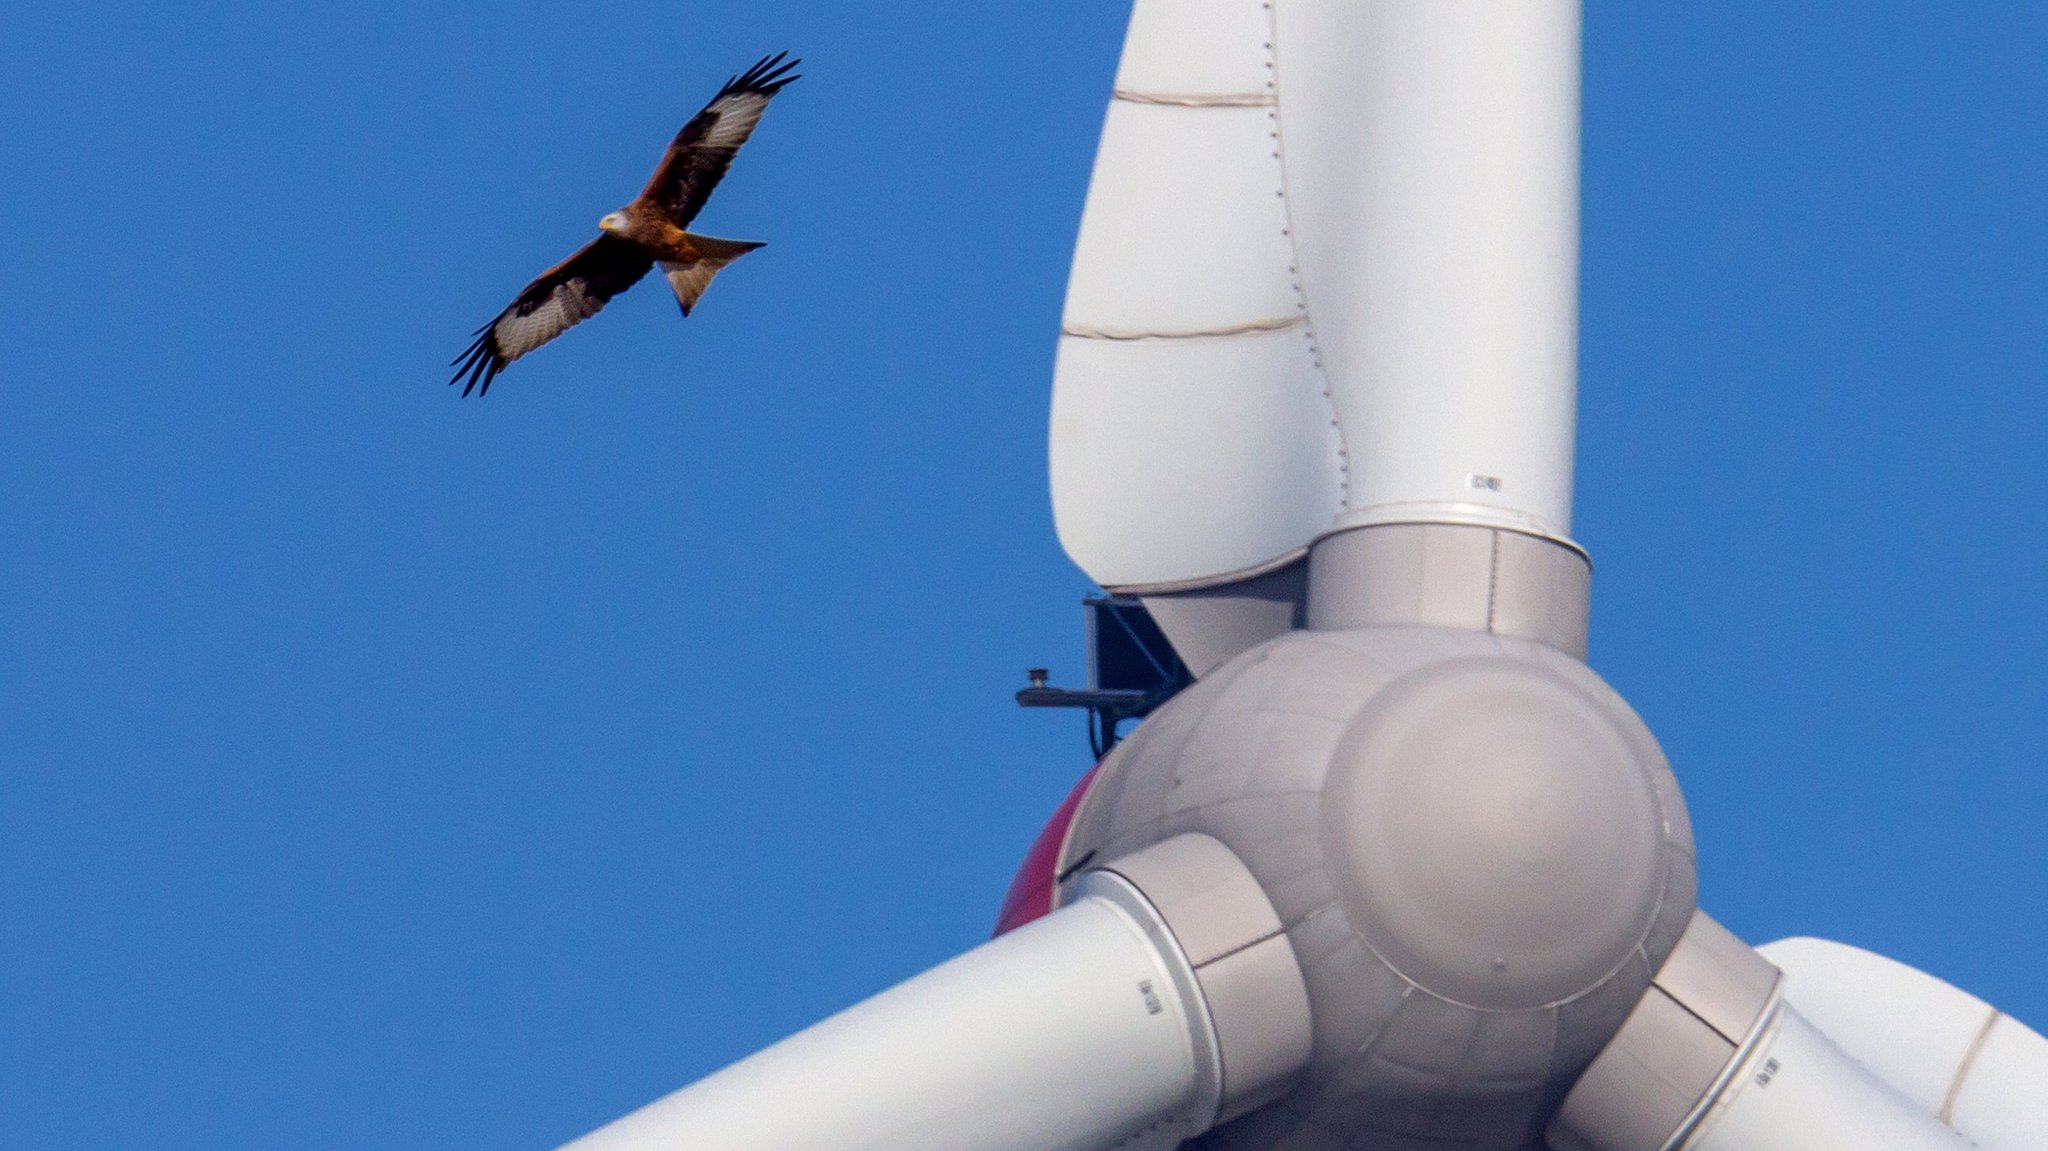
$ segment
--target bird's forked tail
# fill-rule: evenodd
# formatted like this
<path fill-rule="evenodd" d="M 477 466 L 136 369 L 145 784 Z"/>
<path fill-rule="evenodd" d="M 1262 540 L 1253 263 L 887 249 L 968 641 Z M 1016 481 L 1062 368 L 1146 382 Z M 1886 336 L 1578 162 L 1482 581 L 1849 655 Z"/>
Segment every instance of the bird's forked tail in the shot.
<path fill-rule="evenodd" d="M 719 271 L 747 253 L 764 246 L 763 242 L 739 241 L 692 234 L 687 237 L 696 254 L 695 258 L 681 261 L 662 260 L 661 266 L 685 316 L 689 314 Z"/>

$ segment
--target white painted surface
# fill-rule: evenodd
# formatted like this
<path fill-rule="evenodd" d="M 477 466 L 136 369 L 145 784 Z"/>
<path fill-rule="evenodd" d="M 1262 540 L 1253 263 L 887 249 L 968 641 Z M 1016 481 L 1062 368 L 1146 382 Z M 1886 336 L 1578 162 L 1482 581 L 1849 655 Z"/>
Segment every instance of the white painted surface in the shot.
<path fill-rule="evenodd" d="M 1349 451 L 1350 485 L 1344 525 L 1408 521 L 1480 522 L 1564 537 L 1569 533 L 1575 408 L 1579 127 L 1579 5 L 1573 0 L 1279 0 L 1277 46 L 1281 120 L 1302 281 Z"/>
<path fill-rule="evenodd" d="M 2037 1151 L 2048 1146 L 2048 1039 L 1968 993 L 1905 964 L 1845 944 L 1795 937 L 1757 949 L 1786 973 L 1786 997 L 1835 1043 L 1927 1114 L 1941 1117 L 1983 1151 Z"/>
<path fill-rule="evenodd" d="M 1681 1146 L 1682 1151 L 1967 1151 L 1971 1145 L 1870 1073 L 1821 1033 L 1794 1008 L 1787 1005 L 1774 1028 L 1763 1036 L 1703 1121 Z"/>
<path fill-rule="evenodd" d="M 1061 543 L 1104 586 L 1152 585 L 1245 571 L 1300 548 L 1332 522 L 1341 507 L 1342 468 L 1333 419 L 1295 282 L 1271 81 L 1271 17 L 1258 0 L 1137 0 L 1105 124 L 1075 252 L 1056 367 L 1049 449 L 1053 505 Z"/>
<path fill-rule="evenodd" d="M 956 958 L 573 1142 L 562 1151 L 1087 1151 L 1169 1148 L 1198 1131 L 1171 1122 L 1199 1104 L 1193 1028 L 1207 1023 L 1176 989 L 1182 981 L 1134 917 L 1101 898 L 1086 898 Z M 1130 1138 L 1152 1127 L 1152 1138 Z"/>
<path fill-rule="evenodd" d="M 1242 325 L 1294 321 L 1301 314 L 1291 275 L 1285 204 L 1279 196 L 1279 166 L 1271 156 L 1272 109 L 1260 106 L 1195 108 L 1140 104 L 1118 99 L 1107 114 L 1063 314 L 1063 329 L 1127 335 L 1216 332 Z"/>
<path fill-rule="evenodd" d="M 1564 538 L 1569 532 L 1575 410 L 1579 14 L 1576 0 L 1137 0 L 1077 244 L 1055 381 L 1051 449 L 1055 518 L 1067 552 L 1101 584 L 1126 587 L 1213 581 L 1290 555 L 1333 527 L 1385 522 L 1476 522 Z M 1080 351 L 1107 336 L 1128 341 L 1116 355 Z M 1255 334 L 1291 319 L 1288 339 Z"/>
<path fill-rule="evenodd" d="M 1056 390 L 1052 410 L 1051 467 L 1054 509 L 1062 544 L 1093 578 L 1107 587 L 1139 585 L 1245 570 L 1297 548 L 1329 522 L 1340 507 L 1338 490 L 1327 480 L 1337 454 L 1312 359 L 1299 331 L 1282 331 L 1220 340 L 1109 341 L 1062 338 L 1057 363 L 1061 380 L 1088 379 L 1085 396 L 1070 389 Z M 1243 386 L 1248 377 L 1277 382 L 1262 392 Z M 1150 429 L 1140 441 L 1129 438 L 1133 426 Z"/>
<path fill-rule="evenodd" d="M 1270 76 L 1267 69 L 1270 14 L 1260 0 L 1136 0 L 1116 79 L 1120 89 L 1151 93 L 1261 92 Z"/>
<path fill-rule="evenodd" d="M 2037 1151 L 2048 1146 L 2048 1040 L 2011 1017 L 2001 1015 L 1994 1023 L 1958 1091 L 1950 1123 L 1985 1151 Z"/>

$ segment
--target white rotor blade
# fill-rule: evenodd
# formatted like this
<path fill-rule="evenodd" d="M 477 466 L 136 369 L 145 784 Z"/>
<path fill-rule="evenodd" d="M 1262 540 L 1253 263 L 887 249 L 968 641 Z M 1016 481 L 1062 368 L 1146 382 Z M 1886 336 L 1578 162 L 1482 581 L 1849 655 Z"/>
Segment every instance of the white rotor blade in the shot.
<path fill-rule="evenodd" d="M 1936 1116 L 1984 1151 L 2037 1151 L 2048 1146 L 2048 1039 L 1979 999 L 1935 977 L 1881 955 L 1831 941 L 1797 937 L 1757 948 L 1786 973 L 1786 998 L 1848 1054 L 1892 1086 L 1924 1113 Z"/>
<path fill-rule="evenodd" d="M 1310 1014 L 1299 970 L 1271 904 L 1243 864 L 1220 841 L 1182 834 L 1084 872 L 1070 889 L 1072 902 L 568 1145 L 568 1151 L 1163 1151 L 1283 1093 L 1310 1055 Z"/>
<path fill-rule="evenodd" d="M 1564 539 L 1570 528 L 1576 353 L 1579 52 L 1578 0 L 1137 0 L 1082 219 L 1056 366 L 1050 455 L 1056 524 L 1070 556 L 1104 586 L 1152 588 L 1223 583 L 1287 560 L 1331 528 L 1384 523 L 1476 523 Z"/>
<path fill-rule="evenodd" d="M 1840 1049 L 1792 1007 L 1785 1006 L 1772 1032 L 1765 1035 L 1682 1147 L 1684 1151 L 1968 1151 L 1973 1145 L 1920 1109 Z"/>
<path fill-rule="evenodd" d="M 1551 1151 L 1960 1151 L 1978 1146 L 1944 1123 L 1946 1117 L 1884 1078 L 1825 1034 L 1788 999 L 1786 973 L 1702 912 L 1697 914 L 1620 1030 L 1576 1082 L 1547 1134 Z"/>
<path fill-rule="evenodd" d="M 1102 1151 L 1196 1107 L 1199 1102 L 1194 1030 L 1203 1025 L 1180 996 L 1169 963 L 1130 914 L 1102 899 L 1091 897 L 1006 934 L 567 1145 L 561 1151 L 908 1151 Z"/>

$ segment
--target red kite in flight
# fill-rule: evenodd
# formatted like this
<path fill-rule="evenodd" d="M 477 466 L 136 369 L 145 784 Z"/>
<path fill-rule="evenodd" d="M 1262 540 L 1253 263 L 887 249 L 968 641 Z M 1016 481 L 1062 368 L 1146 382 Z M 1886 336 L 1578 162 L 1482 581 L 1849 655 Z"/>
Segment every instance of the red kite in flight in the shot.
<path fill-rule="evenodd" d="M 772 96 L 799 77 L 792 71 L 799 62 L 782 53 L 763 59 L 730 81 L 678 132 L 646 188 L 627 206 L 600 219 L 601 236 L 531 282 L 505 310 L 477 332 L 475 341 L 452 364 L 456 370 L 450 384 L 466 379 L 463 395 L 487 393 L 492 381 L 508 364 L 597 313 L 613 297 L 636 283 L 658 262 L 687 317 L 719 270 L 763 244 L 697 235 L 684 230 L 697 215 L 760 120 Z"/>

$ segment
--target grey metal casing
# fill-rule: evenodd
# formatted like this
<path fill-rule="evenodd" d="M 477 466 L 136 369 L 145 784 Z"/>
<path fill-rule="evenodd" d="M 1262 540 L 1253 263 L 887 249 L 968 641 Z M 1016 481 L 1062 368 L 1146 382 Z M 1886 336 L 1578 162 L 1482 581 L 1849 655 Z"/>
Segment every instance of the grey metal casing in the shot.
<path fill-rule="evenodd" d="M 1303 626 L 1307 591 L 1307 566 L 1305 552 L 1280 565 L 1201 587 L 1115 589 L 1121 593 L 1137 595 L 1195 677 L 1205 675 L 1235 655 L 1287 631 Z"/>
<path fill-rule="evenodd" d="M 1228 848 L 1207 835 L 1187 834 L 1168 839 L 1089 870 L 1077 886 L 1094 894 L 1114 895 L 1100 878 L 1110 874 L 1128 883 L 1165 925 L 1195 982 L 1190 990 L 1207 1014 L 1220 1071 L 1219 1102 L 1212 1122 L 1224 1122 L 1278 1097 L 1292 1086 L 1311 1056 L 1311 1018 L 1305 987 L 1279 918 L 1256 880 Z"/>
<path fill-rule="evenodd" d="M 1754 1040 L 1779 1002 L 1782 979 L 1777 968 L 1704 913 L 1696 911 L 1691 925 L 1623 1026 L 1570 1092 L 1549 1132 L 1552 1151 L 1660 1151 L 1684 1138 L 1734 1072 L 1740 1055 Z"/>
<path fill-rule="evenodd" d="M 1582 551 L 1552 539 L 1506 529 L 1443 523 L 1403 523 L 1333 533 L 1318 540 L 1313 549 L 1306 626 L 1323 630 L 1413 624 L 1454 628 L 1533 640 L 1582 660 L 1586 659 L 1591 563 Z"/>
<path fill-rule="evenodd" d="M 1505 529 L 1463 524 L 1401 523 L 1335 532 L 1315 542 L 1313 564 L 1305 554 L 1281 565 L 1201 586 L 1114 589 L 1120 594 L 1138 595 L 1193 674 L 1204 676 L 1234 656 L 1291 629 L 1308 627 L 1325 630 L 1418 624 L 1511 636 L 1546 644 L 1582 661 L 1586 658 L 1591 565 L 1583 551 L 1551 539 Z"/>
<path fill-rule="evenodd" d="M 1070 834 L 1061 872 L 1191 831 L 1214 837 L 1238 855 L 1269 897 L 1301 967 L 1314 1022 L 1314 1054 L 1298 1090 L 1204 1137 L 1192 1145 L 1210 1149 L 1535 1148 L 1558 1101 L 1628 1016 L 1692 919 L 1697 886 L 1690 827 L 1676 784 L 1652 736 L 1622 700 L 1579 661 L 1542 642 L 1484 631 L 1409 625 L 1287 632 L 1225 662 L 1151 717 L 1106 760 Z M 1311 559 L 1310 586 L 1330 586 L 1317 561 L 1357 571 L 1359 548 Z"/>

